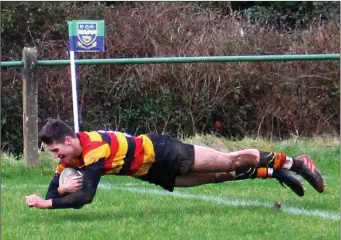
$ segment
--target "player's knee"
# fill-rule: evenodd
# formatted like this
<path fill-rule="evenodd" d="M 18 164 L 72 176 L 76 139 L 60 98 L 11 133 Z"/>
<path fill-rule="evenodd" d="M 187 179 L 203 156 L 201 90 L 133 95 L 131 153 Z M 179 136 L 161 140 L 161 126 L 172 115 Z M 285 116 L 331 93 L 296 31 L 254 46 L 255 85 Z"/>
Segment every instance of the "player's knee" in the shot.
<path fill-rule="evenodd" d="M 239 151 L 232 153 L 232 158 L 234 166 L 234 169 L 237 169 L 241 167 L 254 167 L 258 166 L 259 158 L 259 151 L 255 149 L 247 149 L 245 150 Z"/>

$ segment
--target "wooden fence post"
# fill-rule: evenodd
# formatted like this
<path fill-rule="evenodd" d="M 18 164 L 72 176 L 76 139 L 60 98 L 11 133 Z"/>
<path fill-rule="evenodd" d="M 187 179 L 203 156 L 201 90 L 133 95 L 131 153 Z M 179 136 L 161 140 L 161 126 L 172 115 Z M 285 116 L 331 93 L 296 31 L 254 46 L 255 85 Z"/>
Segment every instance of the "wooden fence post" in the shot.
<path fill-rule="evenodd" d="M 23 50 L 23 59 L 24 63 L 23 72 L 23 127 L 24 149 L 24 159 L 26 166 L 31 167 L 35 167 L 37 163 L 38 157 L 38 90 L 37 92 L 38 86 L 36 77 L 37 61 L 37 48 L 26 48 L 26 46 Z"/>

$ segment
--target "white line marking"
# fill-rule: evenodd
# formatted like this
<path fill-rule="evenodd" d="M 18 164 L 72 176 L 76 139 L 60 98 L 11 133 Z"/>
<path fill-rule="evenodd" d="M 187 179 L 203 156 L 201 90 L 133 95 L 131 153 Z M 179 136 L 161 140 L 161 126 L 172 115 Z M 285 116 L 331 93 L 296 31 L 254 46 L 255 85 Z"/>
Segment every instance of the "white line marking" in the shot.
<path fill-rule="evenodd" d="M 132 183 L 122 183 L 114 184 L 100 183 L 98 188 L 106 190 L 114 189 L 127 191 L 136 193 L 145 194 L 157 195 L 162 196 L 168 196 L 187 199 L 197 199 L 223 205 L 231 206 L 235 207 L 246 206 L 273 208 L 273 203 L 266 202 L 262 201 L 253 200 L 231 200 L 219 197 L 210 196 L 204 195 L 183 193 L 178 191 L 170 192 L 165 190 L 149 189 L 144 187 L 150 184 Z M 330 220 L 340 220 L 340 214 L 338 214 L 328 211 L 316 209 L 308 209 L 292 207 L 288 207 L 282 206 L 280 211 L 292 214 L 299 215 L 313 216 L 322 218 Z M 29 187 L 43 188 L 47 188 L 48 186 L 44 184 L 32 184 L 12 185 L 2 184 L 0 188 L 17 188 L 21 189 Z"/>
<path fill-rule="evenodd" d="M 21 189 L 29 187 L 43 188 L 47 188 L 49 186 L 45 184 L 23 184 L 19 185 L 5 184 L 1 184 L 1 189 L 6 188 L 10 188 Z"/>
<path fill-rule="evenodd" d="M 19 185 L 5 184 L 1 184 L 1 189 L 5 188 L 9 188 L 22 189 L 30 187 L 39 188 L 46 188 L 47 190 L 48 185 L 44 184 L 23 184 Z M 150 185 L 147 183 L 116 183 L 112 185 L 115 186 L 122 186 L 126 187 L 135 186 L 146 186 Z M 102 185 L 104 184 L 99 184 Z"/>
<path fill-rule="evenodd" d="M 244 206 L 251 206 L 258 207 L 273 208 L 273 203 L 266 202 L 262 201 L 253 200 L 230 200 L 219 197 L 216 197 L 204 195 L 196 195 L 192 194 L 182 193 L 178 191 L 174 191 L 173 193 L 162 190 L 141 188 L 127 187 L 119 187 L 114 185 L 106 184 L 100 184 L 99 188 L 106 189 L 114 189 L 123 190 L 136 193 L 157 195 L 166 196 L 171 196 L 180 198 L 191 199 L 197 199 L 205 201 L 213 202 L 217 204 L 226 205 L 235 207 Z M 327 211 L 315 209 L 307 209 L 291 207 L 286 207 L 282 206 L 280 211 L 292 214 L 299 215 L 314 216 L 330 220 L 340 220 L 340 215 Z"/>

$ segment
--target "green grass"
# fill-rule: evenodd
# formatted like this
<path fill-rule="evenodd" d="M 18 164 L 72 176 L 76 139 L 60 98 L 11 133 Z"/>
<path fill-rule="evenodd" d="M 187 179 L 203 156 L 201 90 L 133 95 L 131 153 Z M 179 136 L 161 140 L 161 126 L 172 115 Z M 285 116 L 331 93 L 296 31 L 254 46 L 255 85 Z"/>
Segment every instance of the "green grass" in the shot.
<path fill-rule="evenodd" d="M 246 139 L 239 142 L 231 142 L 210 136 L 198 136 L 192 139 L 186 139 L 187 142 L 214 146 L 219 149 L 234 149 L 254 147 L 266 150 L 281 151 L 293 156 L 302 153 L 309 154 L 326 177 L 327 187 L 325 193 L 319 194 L 306 183 L 306 196 L 299 198 L 289 190 L 281 187 L 275 180 L 250 180 L 212 185 L 206 185 L 193 188 L 178 188 L 175 193 L 171 194 L 154 185 L 139 181 L 129 177 L 104 176 L 93 203 L 79 210 L 70 209 L 62 210 L 40 210 L 27 207 L 24 202 L 24 196 L 34 193 L 44 196 L 54 170 L 53 160 L 46 154 L 41 154 L 38 168 L 27 169 L 21 161 L 17 161 L 5 155 L 3 156 L 1 173 L 2 177 L 1 202 L 2 239 L 50 239 L 186 239 L 291 239 L 340 239 L 340 221 L 302 214 L 293 214 L 284 210 L 290 208 L 316 210 L 335 216 L 339 214 L 340 207 L 340 161 L 340 144 L 338 139 L 328 138 L 319 138 L 296 141 L 287 141 L 271 143 L 265 140 Z M 282 212 L 270 207 L 258 206 L 232 206 L 228 201 L 239 201 L 252 201 L 271 205 L 278 200 L 282 205 Z"/>

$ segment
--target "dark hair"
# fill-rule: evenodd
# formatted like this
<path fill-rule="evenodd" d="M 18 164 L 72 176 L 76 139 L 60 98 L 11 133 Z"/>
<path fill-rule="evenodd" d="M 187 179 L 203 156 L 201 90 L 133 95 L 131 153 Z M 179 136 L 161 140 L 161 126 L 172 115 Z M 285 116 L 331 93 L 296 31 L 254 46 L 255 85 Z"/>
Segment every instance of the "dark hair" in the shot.
<path fill-rule="evenodd" d="M 38 138 L 39 136 L 39 140 L 46 144 L 52 144 L 53 142 L 58 143 L 64 143 L 66 135 L 74 138 L 77 136 L 76 135 L 72 128 L 67 124 L 61 120 L 59 119 L 49 119 L 42 129 L 39 133 Z"/>

